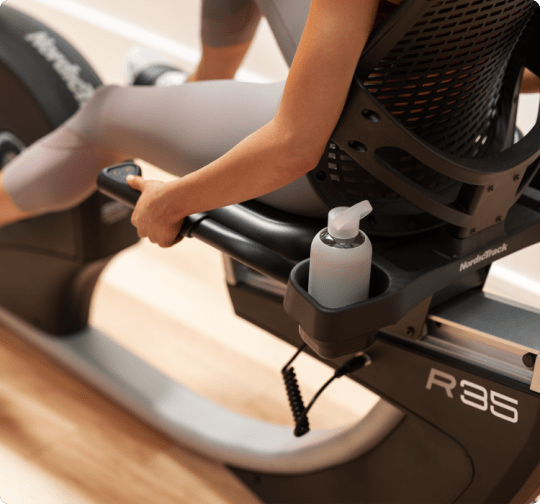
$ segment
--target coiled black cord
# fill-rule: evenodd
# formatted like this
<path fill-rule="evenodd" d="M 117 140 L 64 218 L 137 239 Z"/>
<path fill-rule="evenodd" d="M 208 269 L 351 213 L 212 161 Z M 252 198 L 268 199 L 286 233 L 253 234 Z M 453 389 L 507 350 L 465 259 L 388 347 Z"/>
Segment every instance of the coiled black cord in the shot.
<path fill-rule="evenodd" d="M 305 414 L 305 408 L 294 369 L 295 368 L 289 366 L 303 350 L 307 345 L 304 343 L 285 366 L 281 371 L 284 381 L 289 402 L 295 423 L 295 429 L 294 434 L 298 437 L 305 434 L 310 431 L 309 422 Z"/>
<path fill-rule="evenodd" d="M 310 431 L 307 414 L 316 400 L 334 379 L 339 378 L 347 374 L 357 370 L 371 362 L 368 356 L 364 355 L 355 356 L 347 361 L 339 368 L 335 371 L 333 376 L 324 384 L 314 396 L 306 408 L 305 408 L 294 370 L 290 365 L 307 345 L 304 343 L 285 366 L 283 367 L 282 372 L 289 401 L 295 423 L 294 436 L 299 437 Z"/>

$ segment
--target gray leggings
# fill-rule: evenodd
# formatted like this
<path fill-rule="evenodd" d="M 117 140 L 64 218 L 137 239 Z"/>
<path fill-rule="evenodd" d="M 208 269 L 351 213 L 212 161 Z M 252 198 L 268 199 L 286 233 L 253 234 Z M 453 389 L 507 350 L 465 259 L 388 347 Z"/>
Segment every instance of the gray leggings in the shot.
<path fill-rule="evenodd" d="M 38 214 L 70 208 L 82 201 L 94 191 L 96 177 L 103 167 L 132 157 L 141 158 L 171 173 L 181 176 L 200 168 L 224 154 L 247 136 L 271 120 L 277 111 L 284 83 L 259 84 L 230 81 L 207 81 L 168 87 L 140 87 L 102 86 L 80 110 L 58 129 L 33 144 L 6 166 L 3 171 L 3 185 L 19 209 Z M 291 62 L 303 28 L 309 7 L 309 0 L 257 0 L 258 7 L 268 20 L 286 60 Z M 327 208 L 314 192 L 305 176 L 275 192 L 263 196 L 258 199 L 277 208 L 303 215 L 317 216 L 326 212 Z M 230 0 L 233 4 L 244 0 Z M 226 5 L 225 0 L 214 0 Z"/>

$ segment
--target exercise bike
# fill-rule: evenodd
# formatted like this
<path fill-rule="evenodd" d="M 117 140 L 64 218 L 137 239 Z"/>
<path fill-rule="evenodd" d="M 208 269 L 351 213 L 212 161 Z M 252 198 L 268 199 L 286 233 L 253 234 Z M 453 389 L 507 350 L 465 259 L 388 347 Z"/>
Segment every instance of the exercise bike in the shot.
<path fill-rule="evenodd" d="M 223 409 L 181 386 L 88 325 L 88 310 L 95 283 L 110 258 L 139 239 L 129 221 L 129 209 L 138 197 L 122 180 L 134 166 L 132 162 L 105 170 L 100 182 L 101 190 L 73 210 L 39 217 L 0 229 L 0 321 L 137 415 L 183 445 L 221 461 L 264 502 L 276 503 L 453 502 L 531 502 L 540 491 L 540 344 L 535 336 L 540 317 L 535 311 L 487 295 L 481 290 L 493 261 L 540 241 L 540 186 L 537 176 L 540 153 L 540 124 L 515 143 L 516 106 L 523 66 L 540 75 L 540 62 L 537 57 L 540 11 L 532 0 L 405 0 L 370 38 L 359 63 L 346 106 L 319 165 L 310 174 L 311 183 L 329 207 L 351 204 L 367 197 L 375 209 L 364 227 L 374 246 L 369 300 L 339 309 L 323 308 L 308 293 L 309 245 L 325 222 L 291 215 L 252 201 L 188 217 L 181 231 L 224 252 L 227 263 L 227 283 L 236 313 L 280 338 L 305 350 L 378 394 L 382 399 L 361 421 L 349 427 L 294 436 L 293 429 L 253 420 Z M 51 29 L 5 5 L 0 11 L 0 81 L 9 100 L 0 101 L 1 156 L 10 157 L 72 115 L 101 82 L 77 51 Z"/>

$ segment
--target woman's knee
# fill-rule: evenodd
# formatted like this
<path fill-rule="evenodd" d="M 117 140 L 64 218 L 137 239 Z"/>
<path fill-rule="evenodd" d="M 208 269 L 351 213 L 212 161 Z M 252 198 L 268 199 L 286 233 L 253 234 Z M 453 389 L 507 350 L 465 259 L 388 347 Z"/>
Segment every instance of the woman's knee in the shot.
<path fill-rule="evenodd" d="M 116 85 L 103 85 L 96 90 L 92 96 L 64 125 L 74 131 L 88 141 L 95 144 L 99 144 L 101 139 L 106 135 L 105 128 L 106 124 L 107 112 L 114 100 L 114 94 L 118 93 L 122 86 Z"/>

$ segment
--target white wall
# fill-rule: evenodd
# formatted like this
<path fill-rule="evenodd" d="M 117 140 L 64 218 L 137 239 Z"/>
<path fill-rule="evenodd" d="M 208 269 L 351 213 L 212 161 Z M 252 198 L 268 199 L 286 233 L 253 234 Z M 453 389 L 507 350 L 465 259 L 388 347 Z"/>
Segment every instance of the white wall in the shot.
<path fill-rule="evenodd" d="M 157 49 L 171 57 L 173 61 L 188 70 L 192 70 L 199 56 L 199 0 L 7 0 L 7 5 L 23 10 L 43 21 L 71 41 L 89 60 L 98 71 L 106 83 L 126 83 L 122 71 L 122 57 L 131 46 L 140 44 Z M 253 45 L 238 76 L 241 80 L 270 81 L 285 79 L 288 69 L 264 19 L 259 28 Z"/>

